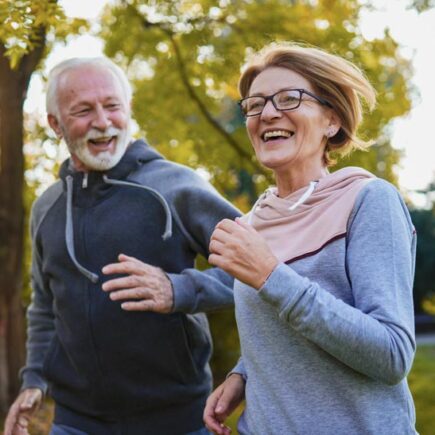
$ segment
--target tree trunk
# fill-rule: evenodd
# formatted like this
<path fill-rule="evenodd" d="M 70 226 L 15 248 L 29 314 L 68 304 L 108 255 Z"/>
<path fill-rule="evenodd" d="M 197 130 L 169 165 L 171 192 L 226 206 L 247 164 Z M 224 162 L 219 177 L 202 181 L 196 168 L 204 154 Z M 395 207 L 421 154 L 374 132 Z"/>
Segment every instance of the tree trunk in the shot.
<path fill-rule="evenodd" d="M 6 411 L 10 404 L 15 398 L 20 386 L 17 372 L 24 362 L 24 352 L 25 333 L 24 312 L 21 300 L 22 282 L 24 212 L 23 198 L 24 163 L 23 146 L 23 105 L 30 77 L 42 56 L 43 46 L 38 47 L 22 59 L 19 66 L 15 71 L 10 69 L 9 60 L 4 55 L 4 47 L 0 43 L 0 414 Z"/>

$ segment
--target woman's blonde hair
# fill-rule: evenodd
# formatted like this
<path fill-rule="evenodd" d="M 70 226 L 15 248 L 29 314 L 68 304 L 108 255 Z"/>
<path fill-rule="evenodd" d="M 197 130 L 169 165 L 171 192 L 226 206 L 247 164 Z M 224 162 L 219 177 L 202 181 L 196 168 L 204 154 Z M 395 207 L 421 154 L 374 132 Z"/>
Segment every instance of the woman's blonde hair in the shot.
<path fill-rule="evenodd" d="M 241 75 L 239 82 L 239 91 L 242 98 L 248 97 L 251 86 L 255 78 L 263 71 L 271 67 L 277 67 L 286 68 L 299 74 L 308 80 L 313 86 L 316 93 L 331 104 L 341 122 L 341 128 L 333 137 L 327 138 L 324 157 L 324 162 L 327 166 L 335 163 L 330 156 L 330 152 L 335 152 L 342 156 L 356 149 L 364 149 L 372 144 L 356 137 L 356 132 L 362 120 L 362 98 L 366 101 L 368 108 L 372 110 L 376 102 L 376 92 L 363 73 L 357 66 L 343 58 L 326 52 L 318 48 L 289 43 L 272 43 L 252 56 Z"/>

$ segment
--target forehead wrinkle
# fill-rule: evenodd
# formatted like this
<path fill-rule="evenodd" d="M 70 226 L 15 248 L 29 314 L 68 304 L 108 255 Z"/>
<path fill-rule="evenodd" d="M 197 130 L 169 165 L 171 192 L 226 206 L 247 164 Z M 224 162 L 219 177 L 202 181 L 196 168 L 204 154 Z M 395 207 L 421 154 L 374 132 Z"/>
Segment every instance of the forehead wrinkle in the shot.
<path fill-rule="evenodd" d="M 97 100 L 106 101 L 110 99 L 116 99 L 125 103 L 126 98 L 121 84 L 112 71 L 94 67 L 84 67 L 65 71 L 59 79 L 57 94 L 58 100 L 64 99 L 64 105 L 67 101 L 75 106 L 81 104 L 88 104 Z M 73 100 L 80 97 L 78 102 Z"/>

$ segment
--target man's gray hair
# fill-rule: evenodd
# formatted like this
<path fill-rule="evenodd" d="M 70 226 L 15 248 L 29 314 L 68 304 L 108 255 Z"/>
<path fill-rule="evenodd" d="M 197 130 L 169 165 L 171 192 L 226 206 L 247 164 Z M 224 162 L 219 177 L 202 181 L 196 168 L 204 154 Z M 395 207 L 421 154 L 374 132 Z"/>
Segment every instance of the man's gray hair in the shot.
<path fill-rule="evenodd" d="M 71 58 L 61 62 L 50 71 L 48 78 L 48 85 L 46 97 L 46 109 L 47 113 L 59 117 L 59 110 L 57 98 L 58 87 L 61 76 L 66 72 L 85 66 L 107 69 L 113 73 L 119 82 L 123 91 L 127 103 L 129 106 L 131 100 L 132 94 L 131 86 L 124 71 L 108 58 L 104 57 L 95 57 L 91 58 Z"/>

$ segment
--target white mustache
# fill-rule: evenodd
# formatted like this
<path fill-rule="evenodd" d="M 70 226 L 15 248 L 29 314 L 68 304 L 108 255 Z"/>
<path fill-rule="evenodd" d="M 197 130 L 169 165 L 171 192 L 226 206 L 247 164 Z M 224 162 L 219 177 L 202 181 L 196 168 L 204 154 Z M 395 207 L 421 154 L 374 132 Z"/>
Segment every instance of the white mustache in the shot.
<path fill-rule="evenodd" d="M 121 130 L 112 126 L 111 126 L 106 129 L 107 130 L 101 131 L 94 128 L 93 128 L 87 132 L 84 138 L 85 141 L 89 140 L 93 140 L 103 138 L 115 136 L 118 136 L 121 132 Z"/>

